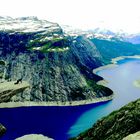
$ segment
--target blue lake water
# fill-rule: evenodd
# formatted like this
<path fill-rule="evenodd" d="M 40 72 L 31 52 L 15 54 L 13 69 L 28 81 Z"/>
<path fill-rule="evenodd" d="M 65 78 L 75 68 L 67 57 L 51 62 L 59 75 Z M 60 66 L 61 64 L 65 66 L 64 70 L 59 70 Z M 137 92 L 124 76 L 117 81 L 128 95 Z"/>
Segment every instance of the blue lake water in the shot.
<path fill-rule="evenodd" d="M 106 84 L 110 88 L 115 92 L 115 98 L 111 101 L 106 102 L 102 103 L 98 103 L 89 105 L 76 106 L 64 107 L 26 107 L 10 108 L 6 108 L 0 109 L 0 121 L 7 129 L 6 134 L 0 140 L 13 140 L 18 137 L 28 134 L 42 134 L 49 137 L 53 138 L 56 140 L 66 140 L 70 137 L 76 136 L 76 135 L 92 126 L 97 120 L 108 114 L 114 110 L 118 109 L 129 102 L 140 98 L 140 88 L 133 87 L 133 82 L 138 79 L 140 79 L 140 59 L 126 59 L 118 62 L 119 66 L 117 67 L 105 69 L 98 72 L 98 75 L 102 76 L 106 80 L 110 83 Z"/>

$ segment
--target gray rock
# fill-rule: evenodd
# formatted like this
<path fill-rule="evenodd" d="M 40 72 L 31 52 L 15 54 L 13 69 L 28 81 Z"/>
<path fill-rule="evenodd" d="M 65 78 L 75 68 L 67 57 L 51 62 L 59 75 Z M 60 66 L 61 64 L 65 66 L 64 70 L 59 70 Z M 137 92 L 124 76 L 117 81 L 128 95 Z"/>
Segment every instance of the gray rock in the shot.
<path fill-rule="evenodd" d="M 14 81 L 21 78 L 30 84 L 31 88 L 20 93 L 11 98 L 11 101 L 34 101 L 38 102 L 43 101 L 73 101 L 90 99 L 103 97 L 111 95 L 112 91 L 107 88 L 98 85 L 95 83 L 103 78 L 93 74 L 92 69 L 102 65 L 102 58 L 95 45 L 83 36 L 79 36 L 76 38 L 66 35 L 58 24 L 46 21 L 42 21 L 35 18 L 27 18 L 15 19 L 9 19 L 9 21 L 3 18 L 0 21 L 3 20 L 3 25 L 0 25 L 0 59 L 6 61 L 5 72 L 5 80 L 10 79 Z M 10 29 L 6 26 L 9 22 L 11 26 L 12 25 L 22 25 L 20 26 L 12 26 Z M 5 24 L 5 30 L 2 28 Z M 24 26 L 26 21 L 26 26 Z"/>

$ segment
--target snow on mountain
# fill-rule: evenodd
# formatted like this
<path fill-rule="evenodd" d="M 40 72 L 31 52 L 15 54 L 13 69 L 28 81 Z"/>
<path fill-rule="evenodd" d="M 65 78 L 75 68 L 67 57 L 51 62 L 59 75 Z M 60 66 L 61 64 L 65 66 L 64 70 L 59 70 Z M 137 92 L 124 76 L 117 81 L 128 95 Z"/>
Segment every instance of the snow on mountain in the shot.
<path fill-rule="evenodd" d="M 13 31 L 13 30 L 19 32 L 32 32 L 43 31 L 47 29 L 45 28 L 49 28 L 49 30 L 52 30 L 58 28 L 58 24 L 56 24 L 49 22 L 45 20 L 40 20 L 36 17 L 26 17 L 18 18 L 4 17 L 0 17 L 0 30 Z"/>
<path fill-rule="evenodd" d="M 108 40 L 115 41 L 113 40 L 118 40 L 132 43 L 133 44 L 140 44 L 140 34 L 133 34 L 127 33 L 122 30 L 113 31 L 109 29 L 101 28 L 98 27 L 98 28 L 87 30 L 77 29 L 70 26 L 62 25 L 64 26 L 61 26 L 66 34 L 68 34 L 72 36 L 76 36 L 74 37 L 81 35 L 86 37 L 90 39 L 95 38 Z"/>

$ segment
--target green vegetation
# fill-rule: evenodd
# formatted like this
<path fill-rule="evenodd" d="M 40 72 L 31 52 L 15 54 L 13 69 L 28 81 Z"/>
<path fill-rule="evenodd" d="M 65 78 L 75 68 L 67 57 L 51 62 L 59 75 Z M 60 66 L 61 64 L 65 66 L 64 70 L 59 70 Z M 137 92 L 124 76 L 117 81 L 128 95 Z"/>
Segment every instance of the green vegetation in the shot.
<path fill-rule="evenodd" d="M 63 52 L 69 50 L 69 47 L 62 48 L 58 46 L 57 46 L 50 48 L 46 49 L 45 47 L 45 49 L 41 49 L 42 52 Z"/>
<path fill-rule="evenodd" d="M 93 91 L 97 93 L 105 94 L 107 95 L 105 96 L 110 95 L 113 93 L 112 90 L 111 90 L 108 88 L 101 85 L 96 84 L 96 82 L 95 81 L 90 79 L 86 79 L 88 87 L 92 89 Z"/>
<path fill-rule="evenodd" d="M 49 40 L 49 37 L 46 37 L 42 36 L 44 37 L 40 36 L 36 36 L 38 37 L 29 41 L 27 49 L 31 51 L 37 50 L 43 52 L 43 53 L 52 52 L 63 52 L 68 50 L 69 48 L 70 47 L 66 47 L 65 42 L 66 44 L 66 37 L 51 37 Z"/>
<path fill-rule="evenodd" d="M 45 45 L 41 46 L 41 50 L 44 51 L 48 49 L 50 49 L 48 48 L 52 45 L 51 44 L 50 42 L 46 43 Z"/>
<path fill-rule="evenodd" d="M 51 40 L 52 42 L 53 43 L 64 40 L 64 38 L 55 37 Z"/>
<path fill-rule="evenodd" d="M 93 38 L 95 39 L 91 39 L 91 41 L 95 44 L 97 48 L 100 52 L 103 57 L 103 61 L 105 64 L 109 64 L 111 61 L 111 59 L 117 57 L 122 56 L 126 56 L 139 55 L 140 53 L 140 45 L 136 45 L 131 43 L 120 41 L 118 40 L 112 41 L 101 39 Z"/>
<path fill-rule="evenodd" d="M 82 133 L 77 137 L 75 138 L 70 139 L 73 140 L 121 140 L 128 135 L 136 132 L 140 130 L 140 99 L 137 100 L 133 102 L 132 102 L 118 110 L 113 112 L 109 115 L 105 117 L 100 120 L 95 124 L 94 123 L 93 127 Z"/>

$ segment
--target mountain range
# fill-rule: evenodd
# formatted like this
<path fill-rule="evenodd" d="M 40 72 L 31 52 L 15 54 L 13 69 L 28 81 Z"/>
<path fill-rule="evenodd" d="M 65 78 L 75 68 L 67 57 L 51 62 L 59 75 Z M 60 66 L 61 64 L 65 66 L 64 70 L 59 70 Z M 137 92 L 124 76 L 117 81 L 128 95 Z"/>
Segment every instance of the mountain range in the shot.
<path fill-rule="evenodd" d="M 53 23 L 45 20 L 41 20 L 36 17 L 24 17 L 18 18 L 4 17 L 0 17 L 0 81 L 7 89 L 3 90 L 0 86 L 1 95 L 0 102 L 27 102 L 25 101 L 34 102 L 60 102 L 64 105 L 67 101 L 71 104 L 74 101 L 79 101 L 105 99 L 111 100 L 113 97 L 113 91 L 107 87 L 97 84 L 98 81 L 103 80 L 103 78 L 93 73 L 93 69 L 111 63 L 112 58 L 124 55 L 133 55 L 140 54 L 140 34 L 127 34 L 123 32 L 116 33 L 109 30 L 103 30 L 99 28 L 92 30 L 84 31 L 70 28 L 69 26 L 61 26 L 57 23 Z M 96 140 L 100 140 L 101 136 L 105 138 L 105 140 L 112 138 L 114 136 L 119 139 L 124 137 L 127 134 L 131 134 L 124 131 L 125 134 L 121 137 L 118 133 L 112 134 L 113 130 L 110 130 L 110 126 L 114 128 L 114 132 L 117 129 L 122 130 L 121 128 L 116 126 L 115 118 L 123 119 L 122 115 L 124 114 L 132 119 L 130 114 L 124 111 L 125 108 L 129 111 L 129 109 L 132 110 L 130 106 L 131 105 L 139 104 L 139 101 L 137 101 L 113 113 L 99 121 L 90 129 L 83 133 L 75 139 L 79 139 L 83 138 L 89 140 L 90 136 L 88 135 L 94 136 Z M 0 124 L 0 135 L 6 132 L 6 128 Z M 22 90 L 18 88 L 18 84 L 21 84 Z M 137 132 L 132 129 L 130 132 Z M 123 125 L 122 121 L 118 122 Z M 107 133 L 103 134 L 104 130 Z M 7 85 L 9 83 L 9 88 Z M 10 91 L 14 91 L 14 93 Z"/>
<path fill-rule="evenodd" d="M 82 35 L 78 35 L 75 37 L 65 33 L 61 27 L 56 23 L 49 22 L 45 20 L 40 20 L 35 17 L 26 17 L 18 18 L 14 19 L 9 17 L 0 17 L 0 58 L 4 65 L 1 65 L 1 79 L 3 82 L 8 81 L 15 81 L 21 79 L 29 83 L 30 87 L 22 92 L 13 96 L 9 101 L 19 102 L 28 101 L 42 102 L 49 101 L 58 101 L 65 102 L 94 99 L 102 97 L 110 96 L 113 92 L 109 89 L 100 85 L 97 85 L 96 82 L 102 79 L 102 78 L 92 73 L 93 69 L 103 65 L 102 57 L 96 47 L 89 39 Z"/>

